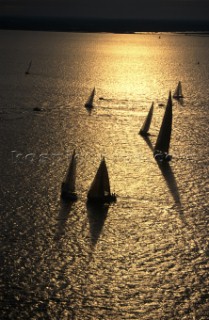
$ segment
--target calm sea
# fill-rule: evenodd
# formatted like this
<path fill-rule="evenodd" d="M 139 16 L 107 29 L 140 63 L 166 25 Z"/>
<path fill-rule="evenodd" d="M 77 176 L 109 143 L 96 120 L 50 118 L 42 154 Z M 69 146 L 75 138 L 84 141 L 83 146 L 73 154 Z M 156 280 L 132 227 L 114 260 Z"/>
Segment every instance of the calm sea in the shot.
<path fill-rule="evenodd" d="M 97 34 L 9 31 L 0 31 L 0 130 L 1 136 L 0 193 L 1 197 L 0 234 L 1 247 L 0 268 L 0 319 L 111 320 L 172 320 L 209 320 L 209 241 L 208 236 L 209 208 L 209 85 L 209 37 L 178 34 L 144 34 Z M 180 79 L 182 83 L 184 98 L 182 103 L 173 100 L 173 128 L 170 152 L 173 156 L 172 162 L 167 167 L 159 166 L 154 159 L 152 153 L 164 112 L 169 90 L 173 93 Z M 118 195 L 116 204 L 97 210 L 86 205 L 86 195 L 102 156 L 106 158 L 112 190 Z M 72 204 L 64 204 L 60 199 L 60 187 L 69 163 L 69 158 L 75 148 L 77 155 L 77 177 L 76 184 L 79 200 Z M 150 130 L 150 139 L 146 142 L 138 133 L 152 102 L 154 102 L 154 115 Z M 96 89 L 95 107 L 89 115 L 84 105 L 94 85 Z M 32 65 L 30 75 L 24 73 L 31 59 Z M 40 113 L 33 108 L 42 108 Z"/>

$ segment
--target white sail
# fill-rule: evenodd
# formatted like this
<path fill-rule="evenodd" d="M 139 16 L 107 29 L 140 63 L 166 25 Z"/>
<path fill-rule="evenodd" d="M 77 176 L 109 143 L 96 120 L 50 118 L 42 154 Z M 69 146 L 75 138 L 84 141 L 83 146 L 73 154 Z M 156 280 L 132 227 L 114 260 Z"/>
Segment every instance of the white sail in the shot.
<path fill-rule="evenodd" d="M 182 87 L 181 81 L 179 81 L 177 86 L 173 95 L 173 98 L 178 99 L 183 98 Z"/>
<path fill-rule="evenodd" d="M 93 106 L 93 104 L 95 93 L 95 86 L 91 93 L 86 103 L 85 102 L 85 107 L 90 108 L 94 107 Z"/>

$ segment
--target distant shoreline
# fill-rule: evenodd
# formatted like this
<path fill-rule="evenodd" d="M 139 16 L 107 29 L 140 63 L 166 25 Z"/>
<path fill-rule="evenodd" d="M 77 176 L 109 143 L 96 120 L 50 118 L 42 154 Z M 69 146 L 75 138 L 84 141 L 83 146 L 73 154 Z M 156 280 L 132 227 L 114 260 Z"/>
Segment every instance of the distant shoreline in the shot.
<path fill-rule="evenodd" d="M 152 20 L 112 19 L 84 19 L 66 18 L 44 17 L 22 17 L 4 16 L 0 18 L 0 29 L 7 30 L 24 30 L 66 32 L 101 32 L 114 33 L 157 32 L 177 32 L 192 35 L 190 34 L 209 35 L 209 21 L 189 21 L 161 20 Z"/>

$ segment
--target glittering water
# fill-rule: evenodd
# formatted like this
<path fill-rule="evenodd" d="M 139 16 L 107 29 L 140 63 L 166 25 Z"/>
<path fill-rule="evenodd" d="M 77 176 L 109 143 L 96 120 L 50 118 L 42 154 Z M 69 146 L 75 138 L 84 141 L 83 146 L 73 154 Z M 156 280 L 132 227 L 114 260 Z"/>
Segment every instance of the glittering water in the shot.
<path fill-rule="evenodd" d="M 209 146 L 208 142 L 209 122 L 209 63 L 209 37 L 162 34 L 160 40 L 156 34 L 130 35 L 55 33 L 7 31 L 1 31 L 0 104 L 1 159 L 0 172 L 1 179 L 0 228 L 1 250 L 0 269 L 1 319 L 74 319 L 78 320 L 169 319 L 205 320 L 209 318 L 208 265 L 209 261 L 208 218 L 209 195 L 208 182 Z M 185 97 L 182 105 L 174 100 L 171 151 L 174 160 L 167 166 L 159 166 L 151 155 L 162 119 L 169 90 L 173 92 L 180 79 Z M 102 154 L 106 157 L 112 189 L 118 196 L 117 203 L 108 207 L 98 208 L 86 206 L 86 194 L 99 164 Z M 79 200 L 72 204 L 65 204 L 60 199 L 60 187 L 74 147 L 77 153 L 77 178 L 76 183 Z M 145 141 L 138 133 L 153 100 L 155 104 L 150 138 Z M 90 115 L 85 108 L 84 104 L 94 85 L 96 89 L 95 107 Z M 31 58 L 32 62 L 31 74 L 26 77 L 24 73 Z M 32 111 L 36 107 L 41 108 L 41 112 Z"/>

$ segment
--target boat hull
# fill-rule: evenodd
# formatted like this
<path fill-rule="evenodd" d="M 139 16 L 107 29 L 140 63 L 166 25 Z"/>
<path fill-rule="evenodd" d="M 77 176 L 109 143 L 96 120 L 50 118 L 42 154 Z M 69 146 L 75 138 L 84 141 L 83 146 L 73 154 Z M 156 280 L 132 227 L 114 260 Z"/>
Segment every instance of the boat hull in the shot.
<path fill-rule="evenodd" d="M 150 133 L 146 132 L 142 130 L 140 130 L 139 133 L 140 135 L 145 137 L 150 136 Z"/>
<path fill-rule="evenodd" d="M 172 160 L 172 156 L 169 154 L 165 152 L 157 151 L 154 152 L 154 157 L 156 161 L 161 162 L 168 162 Z"/>
<path fill-rule="evenodd" d="M 178 100 L 179 99 L 183 99 L 185 97 L 182 95 L 173 95 L 173 98 Z"/>
<path fill-rule="evenodd" d="M 76 192 L 72 192 L 67 190 L 64 183 L 63 184 L 61 190 L 61 198 L 66 201 L 77 201 L 78 197 L 77 198 L 77 194 Z"/>
<path fill-rule="evenodd" d="M 76 193 L 72 193 L 64 191 L 61 193 L 61 198 L 66 201 L 77 201 L 78 198 Z"/>
<path fill-rule="evenodd" d="M 91 104 L 86 103 L 85 106 L 86 108 L 91 109 L 93 108 L 93 105 Z"/>

